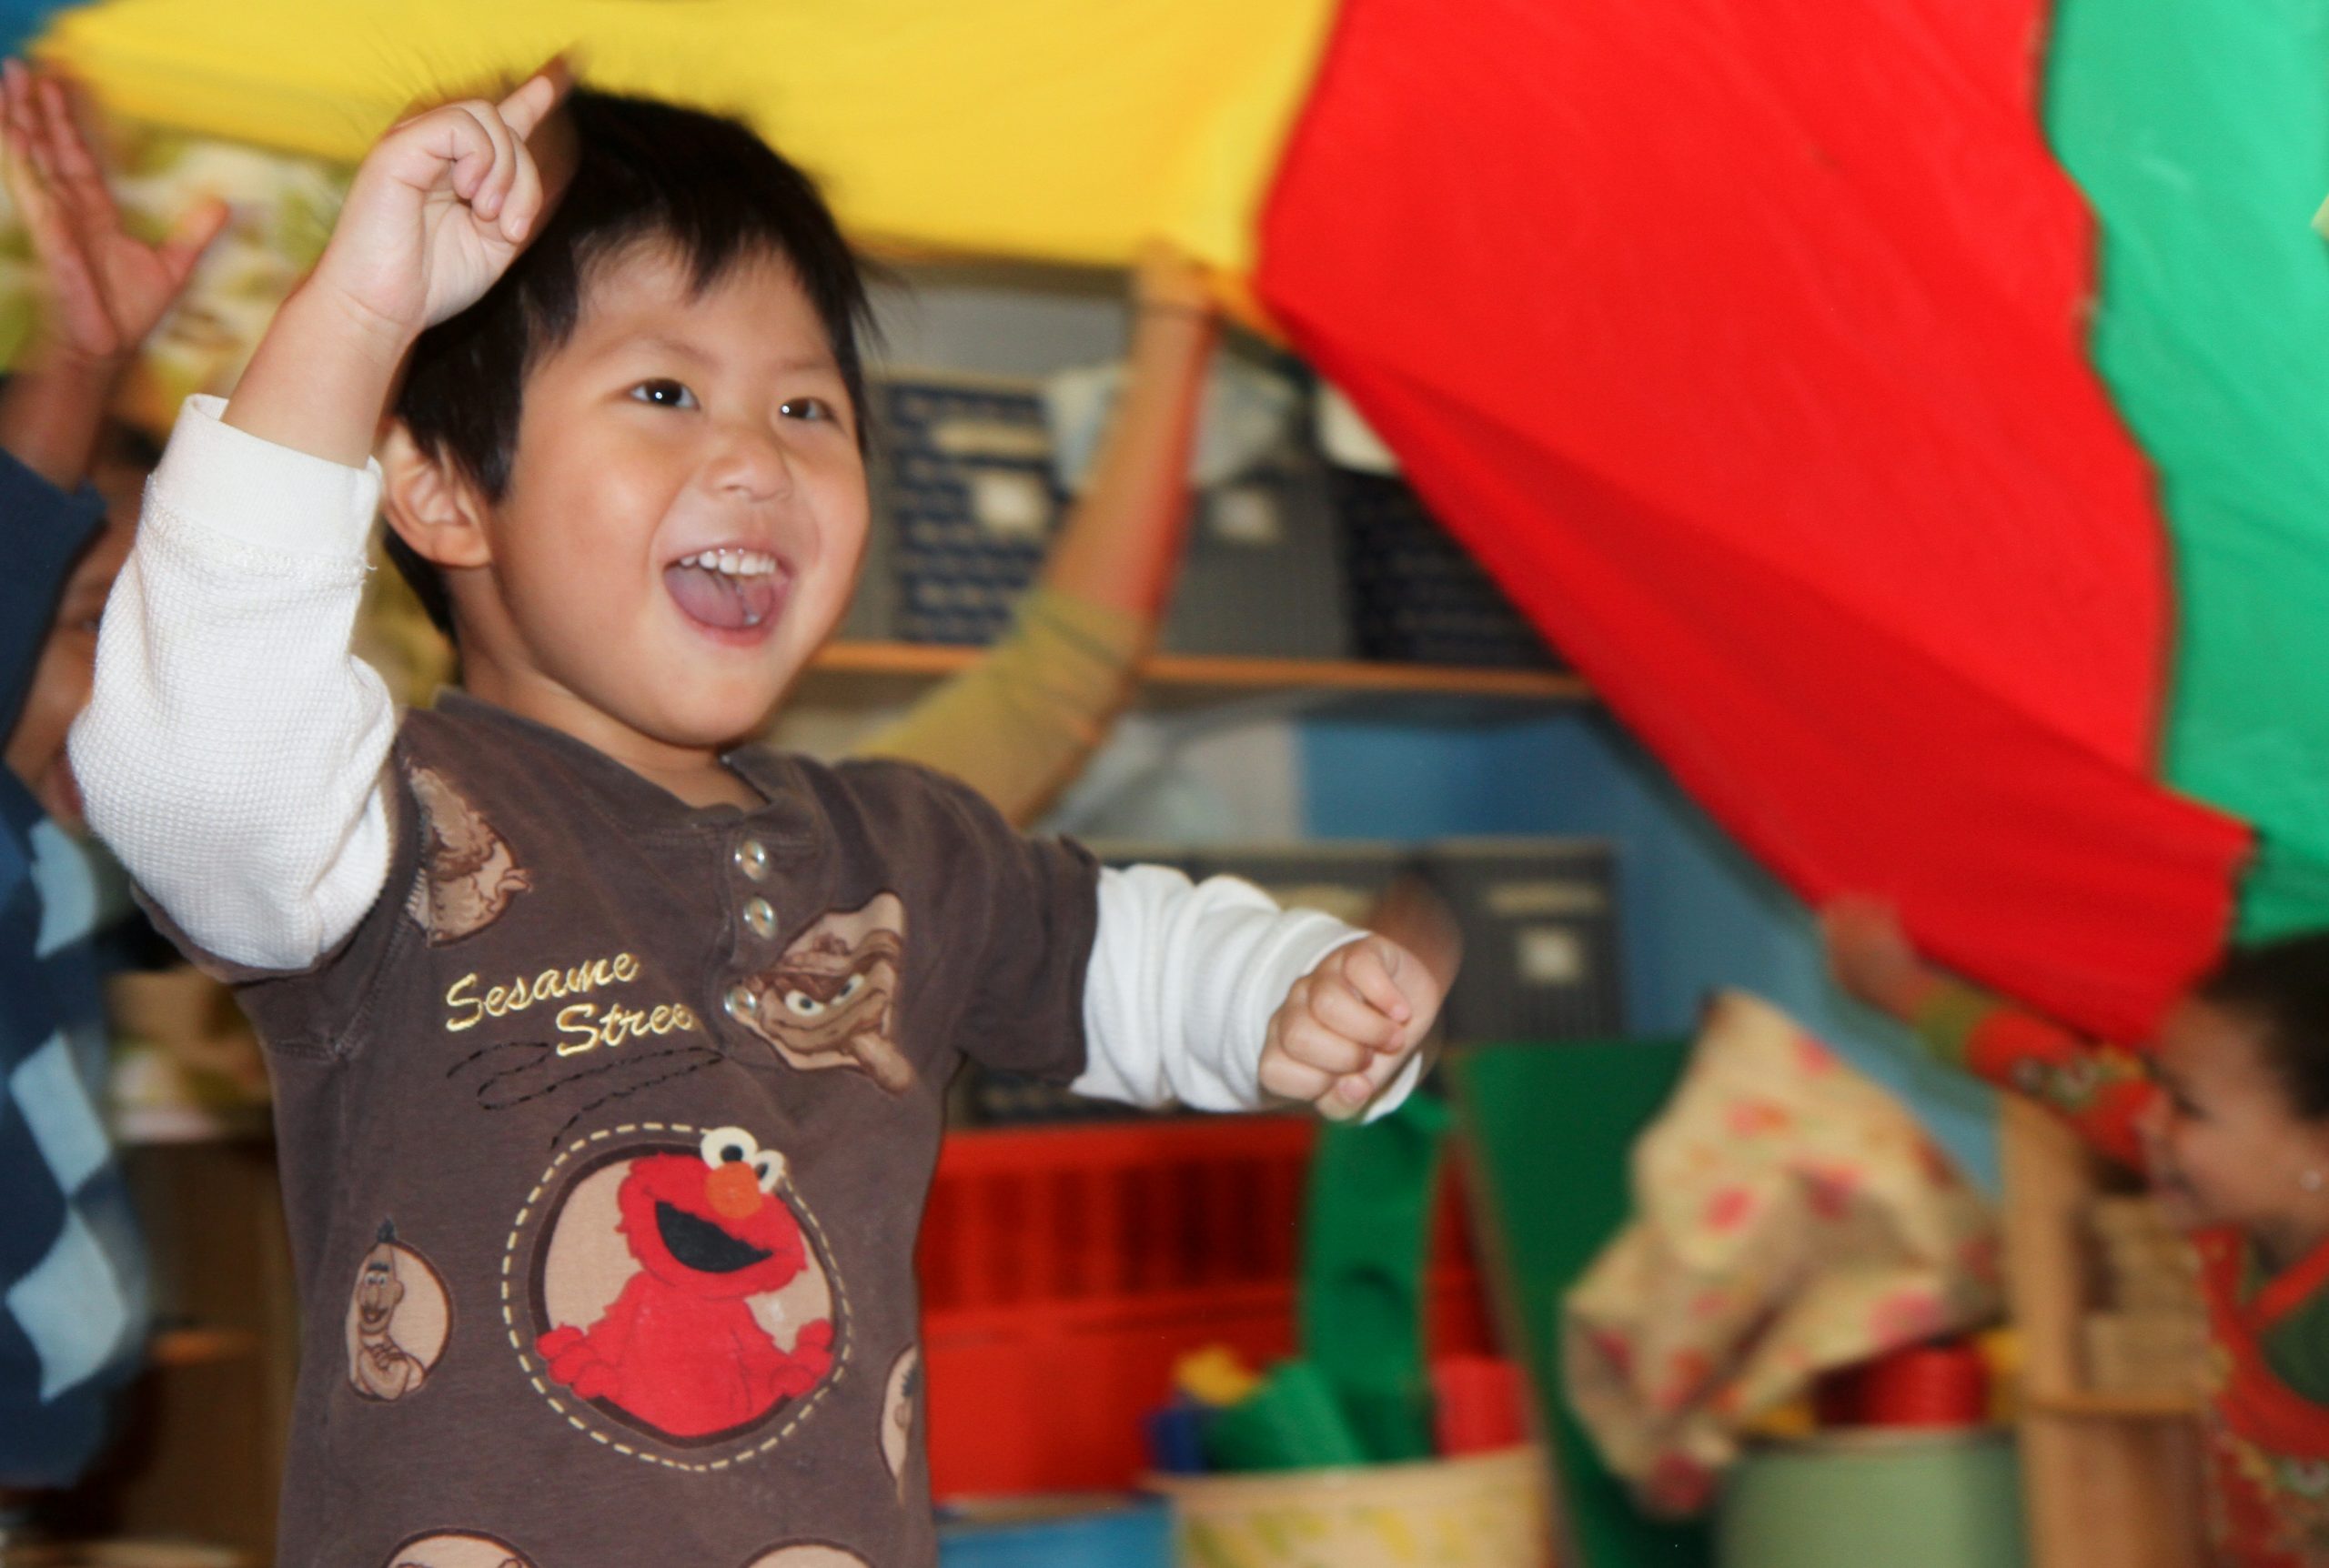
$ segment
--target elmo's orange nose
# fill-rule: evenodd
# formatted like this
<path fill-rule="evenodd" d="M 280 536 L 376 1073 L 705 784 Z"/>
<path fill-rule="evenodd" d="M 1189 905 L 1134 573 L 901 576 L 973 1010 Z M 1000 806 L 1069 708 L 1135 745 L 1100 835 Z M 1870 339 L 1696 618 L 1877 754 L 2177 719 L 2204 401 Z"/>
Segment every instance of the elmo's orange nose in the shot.
<path fill-rule="evenodd" d="M 707 1197 L 715 1213 L 731 1220 L 742 1220 L 755 1213 L 764 1201 L 753 1168 L 749 1163 L 731 1162 L 722 1164 L 709 1174 L 706 1184 Z"/>

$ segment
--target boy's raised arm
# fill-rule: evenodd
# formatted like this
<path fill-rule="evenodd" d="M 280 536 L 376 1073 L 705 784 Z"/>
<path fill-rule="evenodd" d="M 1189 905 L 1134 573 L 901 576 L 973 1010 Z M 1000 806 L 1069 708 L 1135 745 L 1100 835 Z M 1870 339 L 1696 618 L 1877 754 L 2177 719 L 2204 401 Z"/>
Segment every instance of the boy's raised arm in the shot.
<path fill-rule="evenodd" d="M 385 882 L 391 846 L 381 771 L 396 729 L 392 706 L 379 678 L 348 652 L 367 572 L 365 543 L 380 489 L 377 471 L 350 468 L 261 442 L 220 422 L 217 398 L 191 398 L 147 492 L 137 539 L 108 600 L 100 632 L 92 700 L 71 732 L 71 759 L 89 822 L 150 896 L 192 941 L 224 960 L 265 970 L 304 969 L 354 930 Z"/>
<path fill-rule="evenodd" d="M 379 678 L 348 652 L 380 483 L 368 455 L 401 357 L 419 331 L 473 303 L 512 261 L 541 208 L 541 183 L 520 137 L 554 106 L 561 83 L 545 75 L 496 106 L 467 103 L 432 111 L 392 129 L 360 168 L 325 257 L 272 324 L 231 404 L 192 398 L 151 487 L 138 543 L 116 586 L 101 634 L 94 701 L 74 731 L 73 755 L 92 823 L 186 935 L 220 958 L 256 968 L 287 970 L 309 965 L 351 931 L 378 898 L 391 856 L 383 770 L 396 723 Z"/>

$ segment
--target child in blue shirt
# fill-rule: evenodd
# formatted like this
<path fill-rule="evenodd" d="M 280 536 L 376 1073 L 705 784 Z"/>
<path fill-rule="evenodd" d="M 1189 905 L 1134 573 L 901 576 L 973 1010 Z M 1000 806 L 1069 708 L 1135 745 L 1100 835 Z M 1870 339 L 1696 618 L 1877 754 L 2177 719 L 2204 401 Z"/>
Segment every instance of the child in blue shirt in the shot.
<path fill-rule="evenodd" d="M 106 1434 L 107 1395 L 136 1367 L 146 1325 L 143 1264 L 126 1194 L 98 1111 L 105 1040 L 95 938 L 99 920 L 97 881 L 76 842 L 80 803 L 64 752 L 67 729 L 89 696 L 98 614 L 132 540 L 134 490 L 115 505 L 84 482 L 105 429 L 104 408 L 118 369 L 176 298 L 227 213 L 205 202 L 159 246 L 127 235 L 58 87 L 9 63 L 0 87 L 7 189 L 34 241 L 45 297 L 37 334 L 0 399 L 0 533 L 10 566 L 0 577 L 0 731 L 7 738 L 0 779 L 0 1496 L 71 1483 L 88 1464 Z"/>

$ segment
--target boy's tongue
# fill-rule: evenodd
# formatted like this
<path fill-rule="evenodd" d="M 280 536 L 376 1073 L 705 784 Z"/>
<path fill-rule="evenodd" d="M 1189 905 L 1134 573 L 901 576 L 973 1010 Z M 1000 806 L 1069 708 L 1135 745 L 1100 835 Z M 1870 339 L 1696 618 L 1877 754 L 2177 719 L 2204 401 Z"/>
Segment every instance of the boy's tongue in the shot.
<path fill-rule="evenodd" d="M 709 627 L 731 630 L 745 629 L 763 624 L 775 608 L 776 585 L 771 574 L 757 574 L 743 578 L 685 563 L 675 563 L 665 569 L 666 587 L 683 611 L 691 618 Z"/>

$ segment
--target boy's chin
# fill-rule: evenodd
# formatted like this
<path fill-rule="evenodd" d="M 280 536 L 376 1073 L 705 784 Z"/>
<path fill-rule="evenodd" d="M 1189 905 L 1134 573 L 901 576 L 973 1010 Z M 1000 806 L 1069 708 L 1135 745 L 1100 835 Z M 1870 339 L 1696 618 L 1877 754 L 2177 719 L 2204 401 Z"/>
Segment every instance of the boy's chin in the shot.
<path fill-rule="evenodd" d="M 772 698 L 768 703 L 694 707 L 657 716 L 657 720 L 644 728 L 667 745 L 701 750 L 720 751 L 755 740 L 774 720 L 776 703 Z"/>
<path fill-rule="evenodd" d="M 662 704 L 644 726 L 669 745 L 719 750 L 756 738 L 768 729 L 791 681 L 756 684 L 708 692 L 699 688 L 675 696 Z"/>

